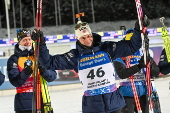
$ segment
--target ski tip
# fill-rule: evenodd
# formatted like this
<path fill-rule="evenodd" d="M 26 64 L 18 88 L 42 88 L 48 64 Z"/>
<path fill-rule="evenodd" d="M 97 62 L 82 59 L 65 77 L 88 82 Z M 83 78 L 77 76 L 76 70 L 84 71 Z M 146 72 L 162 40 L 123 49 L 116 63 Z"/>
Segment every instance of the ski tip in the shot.
<path fill-rule="evenodd" d="M 163 17 L 159 18 L 159 19 L 162 24 L 164 28 L 165 26 L 165 25 L 163 21 L 165 18 L 166 17 Z"/>
<path fill-rule="evenodd" d="M 77 18 L 81 18 L 79 17 L 84 16 L 84 12 L 80 13 L 79 13 L 75 15 L 76 17 Z"/>
<path fill-rule="evenodd" d="M 165 17 L 161 17 L 160 20 L 166 19 L 165 18 Z"/>
<path fill-rule="evenodd" d="M 166 17 L 162 17 L 158 19 L 161 21 L 159 22 L 163 23 L 163 21 L 165 18 Z"/>

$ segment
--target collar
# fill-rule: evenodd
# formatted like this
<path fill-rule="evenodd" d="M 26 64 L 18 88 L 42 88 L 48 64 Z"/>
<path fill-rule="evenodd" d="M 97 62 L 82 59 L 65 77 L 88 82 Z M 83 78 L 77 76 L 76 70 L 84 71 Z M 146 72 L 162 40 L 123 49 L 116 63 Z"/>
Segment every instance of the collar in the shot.
<path fill-rule="evenodd" d="M 20 57 L 25 57 L 33 55 L 34 53 L 33 46 L 29 52 L 27 49 L 22 51 L 19 47 L 18 43 L 17 45 L 16 43 L 14 50 L 14 54 L 15 54 Z"/>
<path fill-rule="evenodd" d="M 76 48 L 79 52 L 81 54 L 93 54 L 98 51 L 101 50 L 101 36 L 97 34 L 93 33 L 92 36 L 93 34 L 93 45 L 90 47 L 86 47 L 88 46 L 82 45 L 77 39 L 76 44 Z"/>

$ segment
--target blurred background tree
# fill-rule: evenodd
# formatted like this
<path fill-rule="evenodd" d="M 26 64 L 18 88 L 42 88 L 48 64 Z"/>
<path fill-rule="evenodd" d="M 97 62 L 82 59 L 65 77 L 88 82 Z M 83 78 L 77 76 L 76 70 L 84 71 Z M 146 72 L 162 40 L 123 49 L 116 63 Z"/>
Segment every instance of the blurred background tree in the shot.
<path fill-rule="evenodd" d="M 49 26 L 68 25 L 72 25 L 76 20 L 77 19 L 73 18 L 73 14 L 75 14 L 79 12 L 84 12 L 86 16 L 81 19 L 91 23 L 93 22 L 92 5 L 93 2 L 94 10 L 94 14 L 95 22 L 106 21 L 111 22 L 116 21 L 120 21 L 133 20 L 137 19 L 135 0 L 83 0 L 44 0 L 43 3 L 43 26 Z M 29 27 L 34 26 L 33 11 L 33 5 L 31 4 L 34 4 L 35 11 L 34 12 L 36 12 L 36 0 L 18 0 L 14 0 L 16 23 L 16 27 L 19 28 L 23 24 L 22 26 L 26 28 Z M 151 19 L 155 19 L 164 16 L 165 18 L 170 17 L 170 0 L 141 0 L 145 14 Z M 6 28 L 6 24 L 5 7 L 4 0 L 1 0 L 0 3 L 0 14 L 1 28 Z M 14 12 L 12 8 L 12 2 L 13 0 L 9 0 L 11 1 L 11 7 L 9 11 L 10 27 L 12 28 L 14 27 L 13 14 Z M 22 15 L 22 23 L 21 22 L 20 12 Z M 20 7 L 21 7 L 22 11 L 23 12 L 21 12 Z M 22 5 L 20 6 L 20 1 Z M 56 6 L 55 4 L 56 1 Z"/>

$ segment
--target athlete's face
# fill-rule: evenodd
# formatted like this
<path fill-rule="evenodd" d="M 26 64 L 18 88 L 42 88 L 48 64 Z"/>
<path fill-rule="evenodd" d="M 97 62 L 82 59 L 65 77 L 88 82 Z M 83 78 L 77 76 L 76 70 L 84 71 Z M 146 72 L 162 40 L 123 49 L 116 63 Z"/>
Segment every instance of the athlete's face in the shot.
<path fill-rule="evenodd" d="M 31 37 L 24 37 L 19 43 L 19 45 L 26 46 L 27 47 L 32 46 L 32 41 Z"/>
<path fill-rule="evenodd" d="M 88 35 L 83 35 L 83 36 L 79 38 L 80 43 L 84 45 L 89 47 L 92 46 L 93 40 L 93 38 L 91 34 L 86 34 Z"/>

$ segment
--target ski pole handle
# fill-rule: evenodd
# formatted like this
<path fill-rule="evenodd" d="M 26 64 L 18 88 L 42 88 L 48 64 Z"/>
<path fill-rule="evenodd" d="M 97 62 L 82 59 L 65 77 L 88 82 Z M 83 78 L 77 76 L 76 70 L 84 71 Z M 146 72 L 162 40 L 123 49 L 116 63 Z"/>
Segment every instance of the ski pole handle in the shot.
<path fill-rule="evenodd" d="M 125 35 L 126 27 L 124 26 L 120 26 L 120 30 L 122 31 L 122 37 L 123 39 Z"/>
<path fill-rule="evenodd" d="M 164 28 L 165 26 L 165 25 L 163 21 L 163 20 L 166 18 L 162 17 L 159 19 L 163 26 Z"/>

